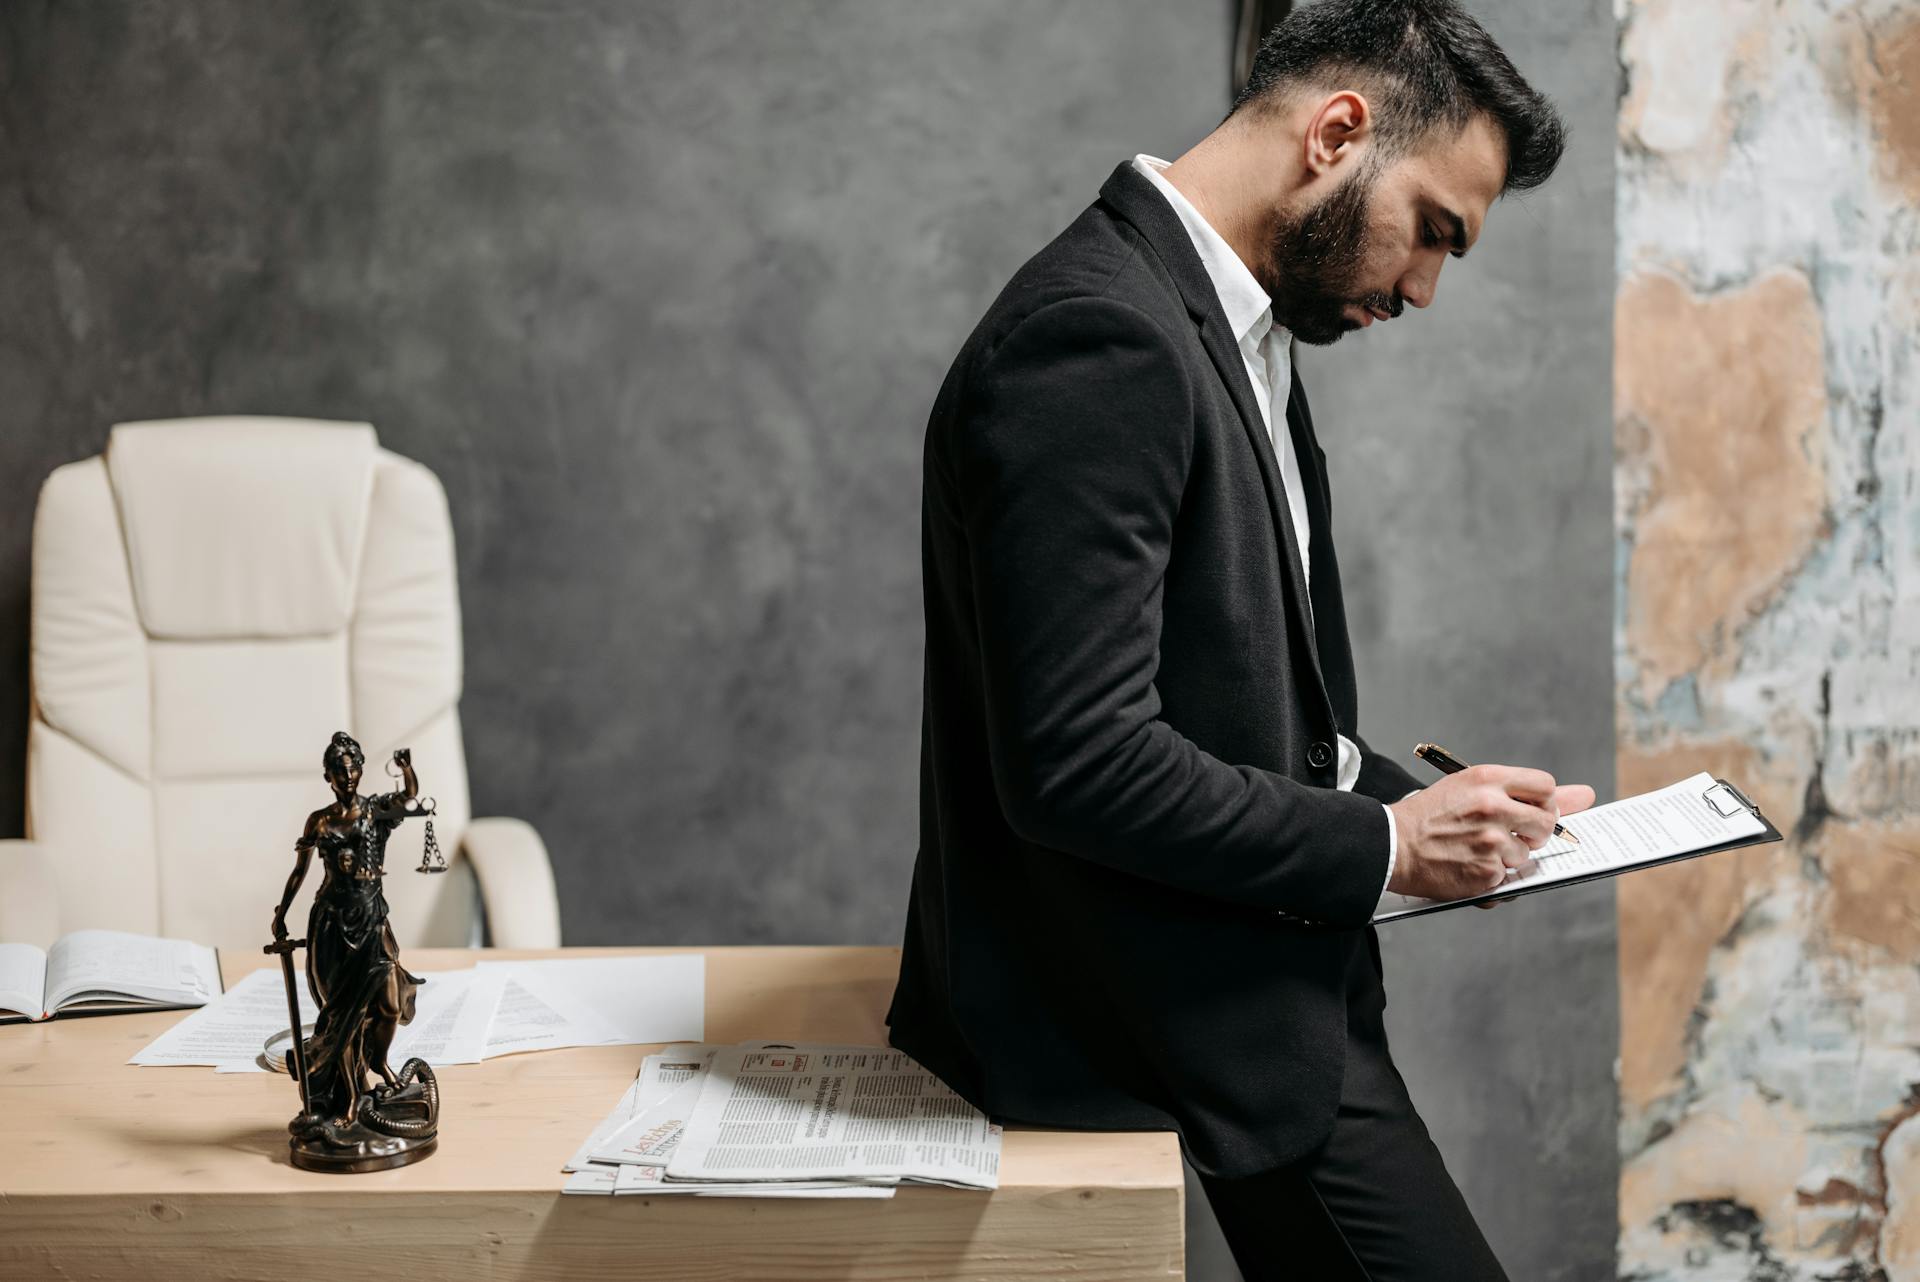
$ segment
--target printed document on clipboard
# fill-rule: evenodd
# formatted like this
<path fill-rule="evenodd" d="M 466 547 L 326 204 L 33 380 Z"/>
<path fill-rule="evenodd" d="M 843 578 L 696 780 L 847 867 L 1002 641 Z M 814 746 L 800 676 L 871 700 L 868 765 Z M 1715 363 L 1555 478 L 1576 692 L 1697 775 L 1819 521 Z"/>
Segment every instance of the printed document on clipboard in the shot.
<path fill-rule="evenodd" d="M 1390 892 L 1383 894 L 1371 920 L 1376 924 L 1492 900 L 1499 900 L 1754 844 L 1781 840 L 1781 834 L 1734 785 L 1703 772 L 1663 788 L 1562 817 L 1560 824 L 1578 837 L 1577 845 L 1557 837 L 1534 852 L 1535 866 L 1491 891 L 1455 900 L 1427 900 Z"/>

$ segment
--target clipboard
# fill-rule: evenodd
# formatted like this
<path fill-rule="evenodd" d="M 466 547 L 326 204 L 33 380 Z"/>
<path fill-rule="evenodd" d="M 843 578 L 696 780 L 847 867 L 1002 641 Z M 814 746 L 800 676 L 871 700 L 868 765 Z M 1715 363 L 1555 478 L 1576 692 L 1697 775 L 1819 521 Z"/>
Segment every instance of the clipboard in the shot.
<path fill-rule="evenodd" d="M 1715 777 L 1700 798 L 1722 818 L 1730 818 L 1743 809 L 1761 823 L 1763 831 L 1707 846 L 1619 866 L 1597 869 L 1540 880 L 1527 876 L 1482 894 L 1405 908 L 1372 918 L 1370 925 L 1386 924 L 1485 902 L 1495 902 L 1625 874 L 1731 850 L 1783 840 L 1783 834 L 1731 781 Z"/>

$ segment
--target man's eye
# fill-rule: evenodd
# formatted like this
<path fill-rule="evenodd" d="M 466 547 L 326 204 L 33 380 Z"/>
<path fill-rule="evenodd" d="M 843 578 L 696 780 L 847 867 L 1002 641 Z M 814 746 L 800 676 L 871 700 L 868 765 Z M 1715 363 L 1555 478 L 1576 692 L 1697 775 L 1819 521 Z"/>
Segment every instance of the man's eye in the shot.
<path fill-rule="evenodd" d="M 1430 221 L 1423 221 L 1422 228 L 1422 238 L 1425 245 L 1431 246 L 1437 244 L 1440 238 L 1437 230 Z"/>

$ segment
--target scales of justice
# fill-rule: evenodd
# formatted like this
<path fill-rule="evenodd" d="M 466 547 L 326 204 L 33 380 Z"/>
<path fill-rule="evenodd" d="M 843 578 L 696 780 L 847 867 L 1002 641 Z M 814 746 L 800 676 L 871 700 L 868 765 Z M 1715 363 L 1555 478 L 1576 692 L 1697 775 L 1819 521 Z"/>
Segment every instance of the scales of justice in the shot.
<path fill-rule="evenodd" d="M 301 1112 L 289 1123 L 291 1163 L 309 1170 L 354 1173 L 404 1166 L 431 1156 L 437 1145 L 439 1092 L 433 1072 L 423 1059 L 409 1058 L 396 1074 L 386 1058 L 397 1026 L 412 1021 L 420 978 L 402 967 L 382 888 L 386 847 L 393 831 L 409 818 L 426 818 L 425 844 L 417 873 L 442 873 L 448 869 L 432 828 L 433 798 L 421 801 L 409 749 L 396 750 L 386 772 L 403 786 L 371 797 L 358 794 L 365 754 L 352 736 L 340 731 L 325 750 L 322 767 L 336 801 L 310 815 L 295 848 L 296 862 L 272 921 L 273 942 L 262 951 L 280 958 L 291 1020 L 290 1029 L 269 1040 L 263 1057 L 270 1066 L 288 1071 L 300 1086 Z M 289 938 L 284 918 L 317 853 L 324 875 L 312 905 L 306 939 Z M 292 953 L 306 948 L 305 980 L 318 1009 L 313 1025 L 304 1028 Z"/>

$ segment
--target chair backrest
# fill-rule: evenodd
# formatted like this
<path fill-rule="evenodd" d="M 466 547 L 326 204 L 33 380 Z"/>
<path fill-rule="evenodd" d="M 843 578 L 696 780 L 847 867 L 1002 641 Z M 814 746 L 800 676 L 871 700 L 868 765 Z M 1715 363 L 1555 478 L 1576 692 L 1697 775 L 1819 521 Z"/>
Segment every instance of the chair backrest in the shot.
<path fill-rule="evenodd" d="M 461 630 L 451 527 L 444 490 L 429 469 L 380 448 L 371 425 L 282 418 L 225 417 L 118 424 L 104 454 L 58 468 L 41 489 L 33 532 L 27 832 L 56 856 L 62 930 L 99 926 L 230 945 L 264 942 L 307 814 L 331 802 L 321 757 L 335 730 L 352 732 L 367 752 L 362 792 L 392 789 L 383 769 L 396 747 L 411 746 L 423 793 L 437 799 L 436 836 L 452 863 L 471 810 L 457 707 L 462 678 Z M 418 876 L 423 825 L 410 820 L 393 835 L 385 889 L 401 944 L 467 943 L 474 902 L 471 872 Z M 298 935 L 322 870 L 316 862 L 288 920 Z"/>

